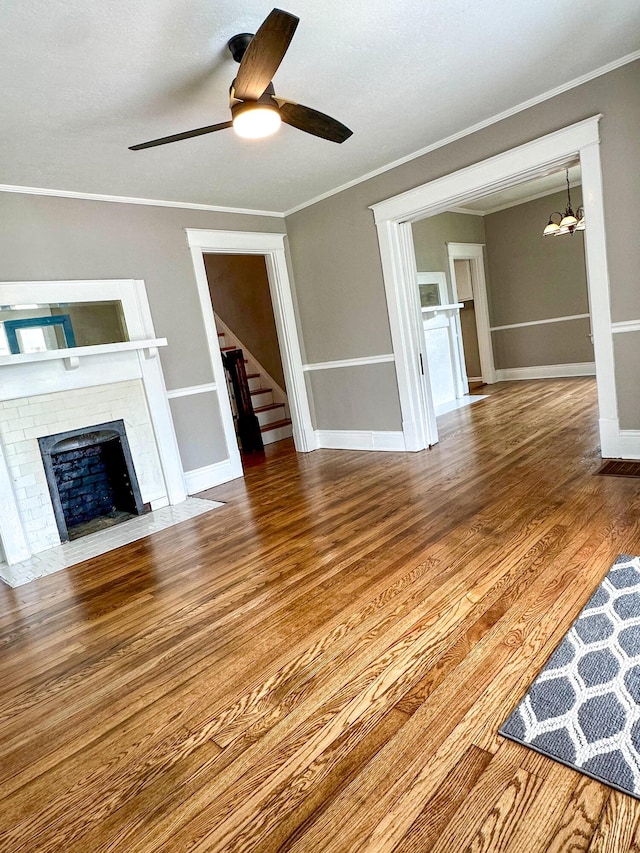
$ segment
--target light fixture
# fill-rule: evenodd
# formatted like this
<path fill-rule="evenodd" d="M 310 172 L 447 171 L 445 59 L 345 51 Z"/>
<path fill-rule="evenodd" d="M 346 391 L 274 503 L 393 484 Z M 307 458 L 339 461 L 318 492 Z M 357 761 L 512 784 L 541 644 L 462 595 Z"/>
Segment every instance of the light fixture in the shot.
<path fill-rule="evenodd" d="M 237 135 L 244 138 L 255 139 L 262 138 L 274 134 L 281 125 L 281 118 L 277 106 L 268 103 L 244 102 L 232 106 L 232 117 L 233 128 Z"/>
<path fill-rule="evenodd" d="M 554 211 L 550 216 L 547 224 L 543 231 L 543 236 L 556 236 L 567 233 L 572 234 L 577 230 L 585 231 L 585 221 L 584 210 L 582 206 L 579 206 L 575 214 L 572 208 L 570 193 L 569 170 L 566 168 L 567 196 L 567 205 L 564 214 L 558 211 Z M 553 218 L 558 217 L 558 222 Z"/>

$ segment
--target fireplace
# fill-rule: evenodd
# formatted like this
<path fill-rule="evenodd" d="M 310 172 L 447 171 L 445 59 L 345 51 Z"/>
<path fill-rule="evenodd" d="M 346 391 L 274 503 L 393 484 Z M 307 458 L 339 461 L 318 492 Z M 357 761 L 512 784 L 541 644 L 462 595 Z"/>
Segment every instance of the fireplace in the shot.
<path fill-rule="evenodd" d="M 141 514 L 147 509 L 143 503 L 123 420 L 119 419 L 89 427 L 41 437 L 38 440 L 57 527 L 62 542 L 75 539 Z"/>

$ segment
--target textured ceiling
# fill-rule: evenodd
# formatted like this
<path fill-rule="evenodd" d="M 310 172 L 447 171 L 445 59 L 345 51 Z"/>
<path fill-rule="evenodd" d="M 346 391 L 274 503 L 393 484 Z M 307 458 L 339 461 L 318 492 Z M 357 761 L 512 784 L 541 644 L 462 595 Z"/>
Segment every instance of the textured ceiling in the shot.
<path fill-rule="evenodd" d="M 471 211 L 484 215 L 513 206 L 518 205 L 530 200 L 559 192 L 567 192 L 566 173 L 564 169 L 543 176 L 526 181 L 464 204 L 459 210 Z M 569 169 L 570 188 L 578 187 L 581 183 L 581 170 L 579 165 L 571 165 Z"/>
<path fill-rule="evenodd" d="M 501 0 L 287 0 L 286 9 L 302 18 L 292 45 L 274 80 L 277 93 L 335 116 L 353 129 L 353 138 L 338 146 L 284 126 L 275 137 L 258 141 L 241 140 L 230 130 L 139 152 L 126 150 L 134 143 L 228 119 L 228 89 L 237 67 L 226 50 L 226 41 L 238 32 L 255 30 L 273 6 L 259 0 L 111 0 L 106 4 L 82 0 L 22 0 L 5 5 L 0 40 L 0 74 L 3 96 L 0 102 L 0 179 L 3 184 L 267 210 L 283 211 L 640 49 L 640 3 L 630 0 L 603 0 L 511 2 Z"/>

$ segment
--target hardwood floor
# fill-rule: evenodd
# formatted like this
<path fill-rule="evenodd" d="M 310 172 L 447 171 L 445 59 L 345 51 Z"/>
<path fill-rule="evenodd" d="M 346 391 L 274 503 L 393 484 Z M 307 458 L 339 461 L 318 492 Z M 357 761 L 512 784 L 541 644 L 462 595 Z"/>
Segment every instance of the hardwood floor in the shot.
<path fill-rule="evenodd" d="M 640 851 L 640 803 L 498 736 L 496 732 L 619 553 L 640 553 L 640 480 L 592 476 L 599 466 L 594 381 L 581 379 L 492 385 L 488 399 L 440 418 L 441 443 L 419 454 L 322 451 L 297 456 L 287 442 L 267 448 L 266 464 L 248 468 L 246 478 L 204 493 L 227 506 L 20 589 L 0 588 L 0 777 L 1 793 L 0 850 L 15 853 L 165 853 L 229 851 L 387 851 L 395 853 Z"/>

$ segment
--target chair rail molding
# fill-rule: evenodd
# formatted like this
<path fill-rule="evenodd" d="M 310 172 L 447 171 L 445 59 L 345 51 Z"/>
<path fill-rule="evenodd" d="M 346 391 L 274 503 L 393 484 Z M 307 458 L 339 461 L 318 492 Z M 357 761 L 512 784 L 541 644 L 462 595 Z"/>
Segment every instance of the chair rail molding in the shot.
<path fill-rule="evenodd" d="M 392 362 L 395 360 L 393 353 L 374 356 L 357 357 L 349 359 L 344 359 L 312 363 L 307 363 L 303 365 L 303 371 L 310 372 L 321 370 L 345 368 Z"/>
<path fill-rule="evenodd" d="M 581 164 L 584 208 L 589 222 L 589 239 L 585 242 L 598 394 L 601 451 L 604 456 L 616 456 L 620 444 L 614 369 L 614 361 L 600 154 L 599 122 L 603 115 L 599 114 L 395 196 L 371 206 L 378 234 L 405 435 L 408 449 L 420 449 L 426 445 L 427 431 L 423 425 L 432 421 L 432 413 L 415 367 L 419 348 L 412 330 L 412 319 L 406 309 L 408 293 L 415 285 L 415 264 L 411 233 L 411 222 L 433 215 L 536 176 L 551 168 L 562 168 L 566 162 L 578 156 Z M 410 440 L 404 424 L 412 421 L 417 423 Z"/>

